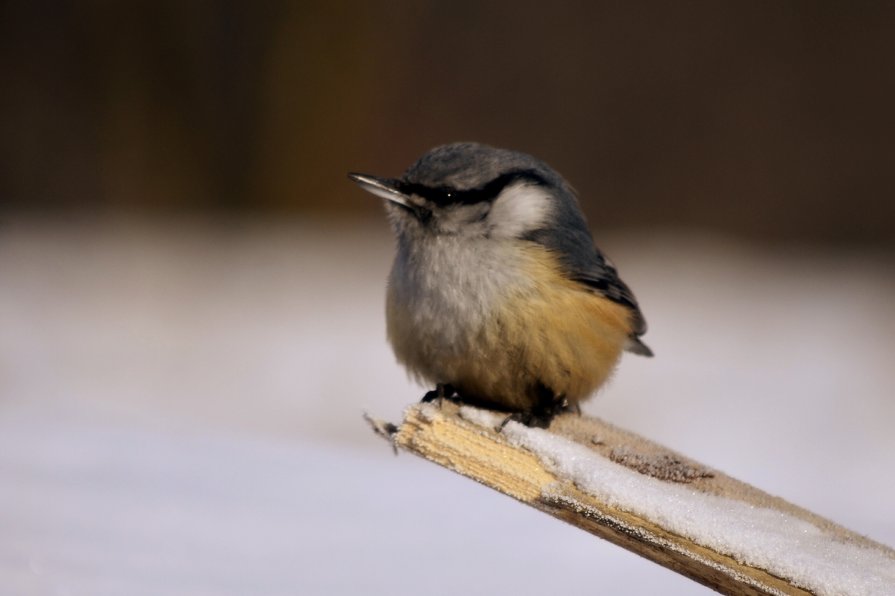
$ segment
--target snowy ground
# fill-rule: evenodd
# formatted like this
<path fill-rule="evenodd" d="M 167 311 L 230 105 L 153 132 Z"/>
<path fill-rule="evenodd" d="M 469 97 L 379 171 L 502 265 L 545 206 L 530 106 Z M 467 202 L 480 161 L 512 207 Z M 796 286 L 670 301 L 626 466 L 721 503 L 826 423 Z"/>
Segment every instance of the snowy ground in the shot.
<path fill-rule="evenodd" d="M 324 222 L 150 222 L 118 220 L 85 224 L 14 221 L 0 224 L 0 593 L 17 595 L 282 594 L 704 593 L 708 590 L 428 463 L 393 454 L 360 420 L 363 410 L 393 421 L 421 393 L 395 364 L 384 340 L 383 288 L 392 246 L 383 220 L 364 227 Z M 895 366 L 895 276 L 892 257 L 749 247 L 718 238 L 646 233 L 600 239 L 641 301 L 651 327 L 647 339 L 657 358 L 626 357 L 612 384 L 585 409 L 891 545 L 895 543 L 895 482 L 890 455 L 895 452 Z"/>

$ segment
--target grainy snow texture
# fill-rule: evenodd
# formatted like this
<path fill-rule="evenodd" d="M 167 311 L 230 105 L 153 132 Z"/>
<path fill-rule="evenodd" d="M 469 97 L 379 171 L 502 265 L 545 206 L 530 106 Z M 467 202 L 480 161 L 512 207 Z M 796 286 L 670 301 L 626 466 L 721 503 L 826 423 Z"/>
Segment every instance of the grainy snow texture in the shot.
<path fill-rule="evenodd" d="M 744 502 L 703 493 L 675 483 L 663 482 L 620 465 L 570 440 L 543 430 L 509 422 L 502 431 L 510 443 L 534 452 L 549 470 L 608 505 L 634 514 L 699 544 L 728 555 L 745 564 L 766 570 L 820 595 L 885 596 L 895 594 L 895 559 L 882 552 L 843 542 L 815 525 L 778 511 L 756 507 Z M 460 413 L 466 419 L 489 428 L 499 425 L 505 416 L 464 406 Z"/>
<path fill-rule="evenodd" d="M 704 587 L 418 458 L 397 456 L 361 420 L 364 411 L 393 422 L 423 394 L 396 365 L 385 340 L 384 286 L 392 254 L 391 234 L 382 218 L 365 227 L 324 222 L 34 221 L 6 219 L 0 230 L 0 594 L 20 596 L 366 594 L 710 594 Z M 626 355 L 611 384 L 584 409 L 886 543 L 895 544 L 895 476 L 892 472 L 895 370 L 890 361 L 895 344 L 895 267 L 878 255 L 798 254 L 653 232 L 631 238 L 598 237 L 635 291 L 651 326 L 646 339 L 657 355 L 652 360 Z"/>

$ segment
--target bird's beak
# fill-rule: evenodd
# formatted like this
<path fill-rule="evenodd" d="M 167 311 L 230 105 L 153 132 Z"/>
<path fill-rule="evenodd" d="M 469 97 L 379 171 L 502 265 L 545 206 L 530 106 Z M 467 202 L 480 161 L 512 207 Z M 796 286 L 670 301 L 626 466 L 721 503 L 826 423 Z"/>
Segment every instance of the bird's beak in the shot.
<path fill-rule="evenodd" d="M 407 195 L 399 190 L 399 183 L 397 180 L 356 173 L 349 173 L 348 177 L 359 185 L 365 190 L 380 197 L 408 208 L 412 208 Z"/>

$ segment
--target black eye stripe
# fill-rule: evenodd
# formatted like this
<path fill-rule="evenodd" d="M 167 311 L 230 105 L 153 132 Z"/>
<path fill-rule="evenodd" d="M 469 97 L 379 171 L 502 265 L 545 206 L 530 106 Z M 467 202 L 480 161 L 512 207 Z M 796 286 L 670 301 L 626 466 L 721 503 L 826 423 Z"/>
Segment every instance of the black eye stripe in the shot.
<path fill-rule="evenodd" d="M 399 184 L 399 190 L 406 194 L 416 194 L 439 206 L 445 206 L 453 204 L 473 204 L 485 201 L 493 201 L 507 185 L 522 180 L 541 185 L 548 184 L 543 176 L 534 170 L 519 170 L 505 173 L 492 180 L 480 187 L 463 190 L 458 190 L 443 186 L 435 187 L 417 183 L 403 183 Z"/>

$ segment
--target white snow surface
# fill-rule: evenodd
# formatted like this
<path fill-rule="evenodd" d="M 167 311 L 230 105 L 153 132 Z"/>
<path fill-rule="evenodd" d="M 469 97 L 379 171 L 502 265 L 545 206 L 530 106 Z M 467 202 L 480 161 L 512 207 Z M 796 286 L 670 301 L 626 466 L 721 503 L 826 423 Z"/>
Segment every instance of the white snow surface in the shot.
<path fill-rule="evenodd" d="M 683 485 L 661 481 L 618 464 L 573 441 L 538 428 L 529 428 L 516 422 L 508 422 L 501 431 L 511 444 L 532 451 L 549 470 L 612 507 L 635 514 L 696 543 L 733 557 L 739 562 L 771 572 L 819 595 L 883 596 L 895 594 L 895 560 L 880 551 L 843 542 L 815 525 L 782 512 L 754 506 L 737 500 L 706 494 Z M 506 416 L 463 406 L 460 416 L 481 426 L 494 429 Z"/>
<path fill-rule="evenodd" d="M 415 457 L 398 456 L 361 420 L 364 411 L 393 422 L 425 390 L 409 382 L 385 343 L 384 291 L 393 243 L 383 217 L 362 225 L 330 221 L 230 221 L 121 219 L 90 221 L 7 218 L 0 227 L 0 595 L 31 595 L 427 594 L 704 594 L 709 589 Z M 895 544 L 895 482 L 890 455 L 895 452 L 892 351 L 895 346 L 895 273 L 890 255 L 760 247 L 691 233 L 645 231 L 597 238 L 638 296 L 651 328 L 645 339 L 657 354 L 653 360 L 626 355 L 612 382 L 584 409 L 887 544 Z"/>

